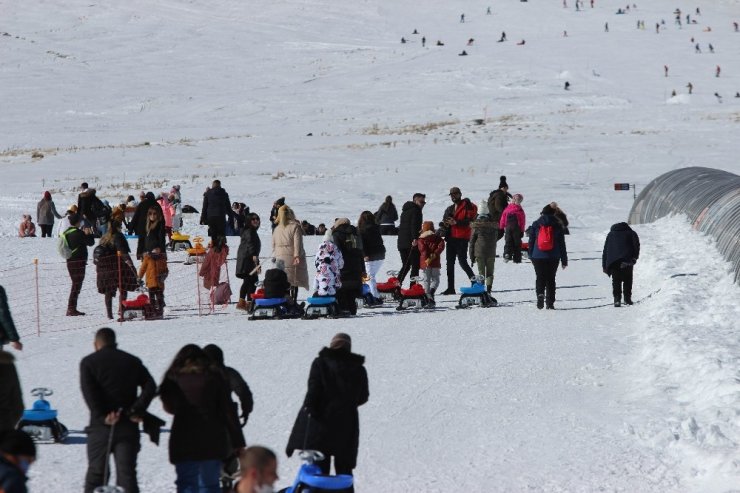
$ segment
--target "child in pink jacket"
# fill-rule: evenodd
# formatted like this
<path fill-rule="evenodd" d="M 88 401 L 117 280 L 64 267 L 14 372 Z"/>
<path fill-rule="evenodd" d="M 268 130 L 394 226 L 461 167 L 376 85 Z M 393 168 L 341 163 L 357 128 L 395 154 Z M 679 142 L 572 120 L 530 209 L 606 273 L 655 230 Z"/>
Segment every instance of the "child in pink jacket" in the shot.
<path fill-rule="evenodd" d="M 523 200 L 522 194 L 514 194 L 512 198 L 512 202 L 506 207 L 502 213 L 499 224 L 500 229 L 504 230 L 505 242 L 503 257 L 505 262 L 514 261 L 514 263 L 521 263 L 522 257 L 522 251 L 521 247 L 523 234 L 526 226 L 526 219 L 524 211 L 520 204 Z"/>

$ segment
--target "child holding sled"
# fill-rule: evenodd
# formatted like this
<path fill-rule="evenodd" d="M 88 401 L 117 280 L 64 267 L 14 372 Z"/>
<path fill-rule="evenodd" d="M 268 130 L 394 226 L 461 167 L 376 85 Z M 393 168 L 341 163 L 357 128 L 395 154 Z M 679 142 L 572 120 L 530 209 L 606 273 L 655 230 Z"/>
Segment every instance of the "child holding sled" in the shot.
<path fill-rule="evenodd" d="M 441 267 L 440 256 L 445 247 L 444 239 L 435 232 L 433 221 L 423 221 L 422 228 L 417 243 L 420 254 L 420 262 L 419 267 L 423 274 L 422 284 L 430 306 L 434 307 L 435 303 L 434 296 L 440 281 L 440 273 Z"/>
<path fill-rule="evenodd" d="M 526 221 L 525 213 L 521 205 L 524 197 L 520 194 L 514 194 L 512 198 L 512 202 L 505 208 L 501 216 L 499 225 L 505 232 L 505 242 L 503 258 L 505 262 L 513 261 L 515 263 L 521 263 L 522 259 L 522 238 L 524 233 Z"/>

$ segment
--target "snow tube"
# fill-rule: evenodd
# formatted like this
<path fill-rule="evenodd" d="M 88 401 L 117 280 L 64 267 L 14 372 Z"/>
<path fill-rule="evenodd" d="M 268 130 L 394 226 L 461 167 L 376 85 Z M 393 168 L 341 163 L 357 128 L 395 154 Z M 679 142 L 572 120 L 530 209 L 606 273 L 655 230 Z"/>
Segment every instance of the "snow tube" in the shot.
<path fill-rule="evenodd" d="M 254 299 L 255 306 L 260 307 L 272 307 L 284 304 L 287 302 L 287 298 L 263 298 L 259 299 Z"/>
<path fill-rule="evenodd" d="M 336 298 L 332 296 L 326 296 L 324 297 L 311 297 L 307 298 L 307 304 L 314 306 L 324 306 L 336 303 Z"/>

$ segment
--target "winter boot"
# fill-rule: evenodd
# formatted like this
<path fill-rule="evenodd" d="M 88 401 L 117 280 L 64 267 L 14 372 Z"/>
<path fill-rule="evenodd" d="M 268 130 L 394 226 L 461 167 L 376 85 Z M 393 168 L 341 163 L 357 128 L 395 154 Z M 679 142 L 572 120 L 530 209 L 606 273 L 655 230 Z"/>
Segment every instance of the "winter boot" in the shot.
<path fill-rule="evenodd" d="M 614 303 L 614 307 L 620 307 L 621 305 L 621 300 L 619 298 L 615 298 Z"/>
<path fill-rule="evenodd" d="M 541 294 L 537 295 L 537 308 L 539 309 L 543 309 L 545 304 L 545 299 L 544 294 Z"/>
<path fill-rule="evenodd" d="M 446 290 L 439 294 L 444 295 L 455 295 L 457 294 L 454 288 L 455 287 L 448 287 Z"/>
<path fill-rule="evenodd" d="M 112 294 L 108 293 L 107 292 L 104 296 L 105 305 L 106 309 L 107 316 L 109 319 L 113 319 L 112 306 Z"/>
<path fill-rule="evenodd" d="M 245 299 L 241 298 L 240 298 L 237 303 L 235 308 L 238 310 L 241 310 L 246 311 L 247 309 L 247 303 Z"/>

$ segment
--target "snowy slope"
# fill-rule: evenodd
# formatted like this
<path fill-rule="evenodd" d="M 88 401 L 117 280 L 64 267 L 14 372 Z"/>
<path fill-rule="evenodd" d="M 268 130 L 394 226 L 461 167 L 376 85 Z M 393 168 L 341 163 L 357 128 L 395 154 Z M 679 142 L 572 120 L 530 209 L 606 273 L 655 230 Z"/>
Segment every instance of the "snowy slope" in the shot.
<path fill-rule="evenodd" d="M 426 219 L 440 220 L 452 185 L 477 202 L 488 195 L 504 173 L 514 193 L 521 192 L 530 223 L 545 203 L 555 199 L 570 216 L 570 267 L 558 273 L 558 311 L 545 313 L 534 309 L 532 266 L 497 263 L 495 287 L 500 309 L 454 311 L 454 297 L 441 297 L 443 310 L 432 313 L 398 313 L 388 307 L 347 320 L 248 322 L 232 309 L 198 317 L 192 267 L 172 263 L 168 294 L 171 320 L 118 326 L 121 347 L 141 357 L 158 380 L 178 348 L 186 342 L 222 344 L 228 362 L 244 373 L 255 395 L 256 408 L 247 428 L 247 441 L 282 450 L 303 397 L 310 361 L 337 330 L 350 331 L 356 351 L 366 355 L 372 398 L 361 410 L 361 450 L 356 474 L 359 491 L 732 491 L 740 482 L 738 291 L 709 239 L 693 232 L 682 217 L 638 227 L 644 250 L 636 269 L 635 307 L 611 308 L 611 285 L 599 266 L 603 239 L 611 224 L 626 219 L 632 194 L 612 191 L 614 181 L 643 185 L 665 171 L 695 164 L 737 172 L 740 49 L 732 21 L 740 21 L 740 3 L 732 0 L 698 5 L 657 0 L 615 16 L 619 3 L 601 1 L 576 13 L 573 3 L 500 0 L 486 16 L 487 2 L 282 1 L 167 0 L 105 4 L 76 1 L 6 2 L 2 5 L 0 75 L 4 98 L 0 121 L 0 234 L 5 245 L 0 274 L 26 347 L 17 357 L 24 389 L 49 385 L 63 421 L 76 432 L 68 445 L 44 446 L 31 472 L 32 490 L 80 491 L 85 472 L 84 428 L 88 415 L 79 391 L 77 364 L 91 349 L 92 333 L 106 322 L 90 267 L 79 306 L 90 315 L 73 320 L 62 317 L 69 280 L 50 240 L 13 238 L 21 213 L 32 213 L 44 190 L 50 190 L 60 210 L 76 201 L 76 188 L 84 179 L 112 202 L 143 189 L 159 191 L 181 183 L 184 201 L 200 209 L 200 194 L 213 178 L 220 178 L 233 200 L 242 200 L 266 219 L 272 201 L 284 195 L 300 217 L 315 224 L 376 209 L 388 193 L 399 206 L 416 191 L 427 192 Z M 141 491 L 173 491 L 174 469 L 167 463 L 166 434 L 161 448 L 145 443 L 140 458 Z M 37 337 L 33 258 L 39 258 L 42 335 Z M 281 455 L 279 484 L 287 486 L 299 463 Z M 386 238 L 388 257 L 383 270 L 400 267 L 394 238 Z M 674 26 L 672 13 L 678 7 L 698 24 Z M 186 232 L 205 233 L 194 218 L 186 218 Z M 263 254 L 269 254 L 269 229 L 263 228 Z M 314 252 L 317 238 L 308 238 L 307 252 Z M 509 41 L 496 43 L 504 30 Z"/>

